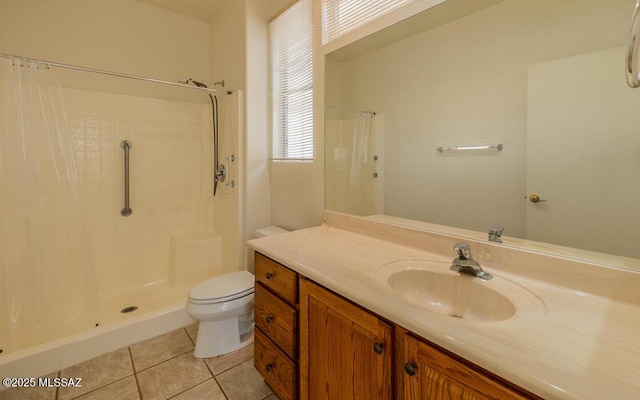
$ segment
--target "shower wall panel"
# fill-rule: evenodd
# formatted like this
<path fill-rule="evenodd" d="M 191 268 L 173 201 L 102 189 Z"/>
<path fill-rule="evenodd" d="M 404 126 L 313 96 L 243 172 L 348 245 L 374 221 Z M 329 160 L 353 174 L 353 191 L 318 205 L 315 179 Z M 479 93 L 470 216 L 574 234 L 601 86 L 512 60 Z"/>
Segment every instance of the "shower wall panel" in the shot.
<path fill-rule="evenodd" d="M 101 292 L 127 289 L 165 280 L 169 277 L 169 247 L 170 235 L 197 231 L 212 231 L 212 199 L 209 188 L 212 181 L 210 164 L 211 134 L 211 105 L 66 88 L 64 92 L 79 178 L 81 200 L 84 205 L 83 214 Z M 122 140 L 130 140 L 130 198 L 133 215 L 124 218 L 120 213 L 124 203 L 124 152 L 120 146 Z"/>

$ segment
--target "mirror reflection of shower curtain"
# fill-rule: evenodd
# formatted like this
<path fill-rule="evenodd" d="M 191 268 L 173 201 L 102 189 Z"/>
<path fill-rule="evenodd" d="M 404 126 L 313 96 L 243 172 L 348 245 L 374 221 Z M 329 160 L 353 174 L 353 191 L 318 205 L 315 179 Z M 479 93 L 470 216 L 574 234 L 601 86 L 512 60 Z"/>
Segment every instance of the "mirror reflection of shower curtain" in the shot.
<path fill-rule="evenodd" d="M 354 112 L 328 108 L 325 128 L 326 132 L 325 139 L 327 146 L 326 172 L 327 176 L 325 189 L 326 201 L 325 207 L 330 210 L 364 216 L 383 213 L 381 188 L 382 182 L 381 166 L 377 165 L 378 161 L 374 161 L 374 155 L 380 159 L 382 148 L 381 138 L 377 131 L 378 115 L 366 112 Z M 374 172 L 378 172 L 378 177 L 374 177 Z"/>
<path fill-rule="evenodd" d="M 373 164 L 371 146 L 373 140 L 372 135 L 373 120 L 374 116 L 368 113 L 358 113 L 353 128 L 353 133 L 350 160 L 349 185 L 349 189 L 347 193 L 347 212 L 353 214 L 364 215 L 368 214 L 366 207 L 373 183 L 372 169 Z"/>
<path fill-rule="evenodd" d="M 74 155 L 61 89 L 47 67 L 17 60 L 1 59 L 0 64 L 0 344 L 0 349 L 22 348 L 93 327 L 98 322 L 97 287 L 83 228 Z"/>

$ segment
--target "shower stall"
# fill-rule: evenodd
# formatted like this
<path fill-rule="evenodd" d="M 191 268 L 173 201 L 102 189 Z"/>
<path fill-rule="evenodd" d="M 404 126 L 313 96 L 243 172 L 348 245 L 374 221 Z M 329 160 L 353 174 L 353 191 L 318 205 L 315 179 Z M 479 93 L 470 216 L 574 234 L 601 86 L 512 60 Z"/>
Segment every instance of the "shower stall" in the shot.
<path fill-rule="evenodd" d="M 242 254 L 239 167 L 242 92 L 208 91 L 216 95 L 217 115 L 212 119 L 212 104 L 201 88 L 133 76 L 116 75 L 149 81 L 139 84 L 143 88 L 169 83 L 161 95 L 150 97 L 60 86 L 55 77 L 56 64 L 6 56 L 0 57 L 0 330 L 0 376 L 31 376 L 49 372 L 190 323 L 183 307 L 190 287 L 208 277 L 239 269 Z M 218 121 L 217 151 L 226 176 L 220 181 L 214 198 L 214 120 Z M 191 87 L 195 93 L 186 100 L 176 93 L 186 89 L 169 85 Z"/>
<path fill-rule="evenodd" d="M 346 108 L 334 107 L 326 107 L 325 115 L 325 208 L 336 211 L 362 216 L 369 216 L 384 213 L 384 115 L 377 113 Z"/>

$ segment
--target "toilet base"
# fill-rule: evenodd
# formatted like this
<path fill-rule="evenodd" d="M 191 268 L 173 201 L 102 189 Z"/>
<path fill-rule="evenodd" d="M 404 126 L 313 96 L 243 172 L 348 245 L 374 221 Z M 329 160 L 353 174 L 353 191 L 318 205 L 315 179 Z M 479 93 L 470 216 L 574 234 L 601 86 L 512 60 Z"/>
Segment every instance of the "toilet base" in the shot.
<path fill-rule="evenodd" d="M 239 349 L 253 343 L 253 325 L 244 333 L 240 335 L 239 328 L 238 317 L 217 321 L 199 321 L 199 325 L 194 352 L 194 357 L 199 358 L 210 358 L 225 354 Z"/>

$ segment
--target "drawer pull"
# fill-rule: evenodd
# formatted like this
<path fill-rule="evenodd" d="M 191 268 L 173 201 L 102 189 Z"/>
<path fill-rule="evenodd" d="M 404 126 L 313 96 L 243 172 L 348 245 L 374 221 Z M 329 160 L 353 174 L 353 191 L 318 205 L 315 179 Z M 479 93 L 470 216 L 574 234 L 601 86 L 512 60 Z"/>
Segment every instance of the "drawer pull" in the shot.
<path fill-rule="evenodd" d="M 265 278 L 269 280 L 270 279 L 274 276 L 274 275 L 272 271 L 268 271 L 265 276 L 267 277 Z"/>
<path fill-rule="evenodd" d="M 417 368 L 414 362 L 408 362 L 404 364 L 404 369 L 407 375 L 412 376 L 414 376 L 416 373 Z"/>
<path fill-rule="evenodd" d="M 383 348 L 384 347 L 383 343 L 380 343 L 378 342 L 373 345 L 373 348 L 376 354 L 382 354 Z"/>
<path fill-rule="evenodd" d="M 267 316 L 265 319 L 268 325 L 274 318 L 273 316 Z"/>
<path fill-rule="evenodd" d="M 271 363 L 267 363 L 265 367 L 268 372 L 272 370 L 274 367 L 275 366 Z"/>

